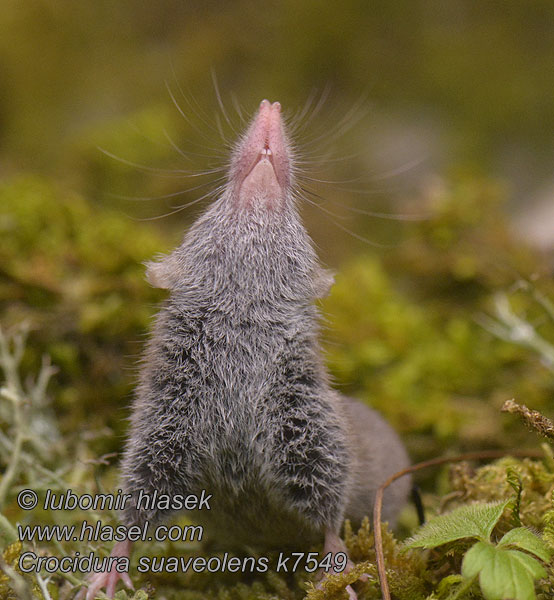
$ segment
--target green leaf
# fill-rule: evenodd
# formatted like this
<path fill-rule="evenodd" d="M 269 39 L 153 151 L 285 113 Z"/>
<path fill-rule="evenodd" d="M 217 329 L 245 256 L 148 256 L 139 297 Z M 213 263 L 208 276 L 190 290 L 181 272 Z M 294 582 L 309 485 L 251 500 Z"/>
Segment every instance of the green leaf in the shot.
<path fill-rule="evenodd" d="M 406 547 L 421 547 L 430 548 L 464 538 L 476 538 L 483 541 L 488 541 L 492 531 L 510 500 L 500 503 L 474 504 L 459 507 L 447 514 L 433 518 L 419 529 L 414 536 L 407 540 Z"/>
<path fill-rule="evenodd" d="M 510 550 L 502 548 L 483 542 L 477 542 L 465 555 L 462 565 L 462 576 L 473 579 L 478 575 L 481 590 L 486 600 L 536 600 L 534 581 L 539 578 L 546 576 L 546 570 L 536 559 L 518 550 Z"/>
<path fill-rule="evenodd" d="M 527 528 L 521 527 L 510 530 L 506 533 L 496 547 L 515 546 L 533 554 L 545 562 L 549 562 L 552 552 L 552 551 L 543 540 Z"/>
<path fill-rule="evenodd" d="M 512 522 L 514 528 L 521 527 L 521 520 L 520 516 L 521 504 L 521 500 L 523 485 L 520 474 L 512 467 L 507 467 L 506 472 L 507 483 L 514 489 L 515 495 L 511 503 L 512 505 Z"/>

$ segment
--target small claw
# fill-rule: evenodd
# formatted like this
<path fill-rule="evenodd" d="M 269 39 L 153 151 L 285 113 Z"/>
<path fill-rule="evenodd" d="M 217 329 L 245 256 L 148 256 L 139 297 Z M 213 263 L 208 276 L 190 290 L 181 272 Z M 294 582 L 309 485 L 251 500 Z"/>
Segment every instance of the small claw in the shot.
<path fill-rule="evenodd" d="M 90 579 L 86 595 L 86 600 L 95 600 L 97 593 L 104 585 L 105 577 L 106 573 L 96 573 L 90 577 Z"/>
<path fill-rule="evenodd" d="M 345 588 L 348 594 L 349 598 L 349 600 L 359 600 L 357 599 L 357 595 L 356 593 L 351 586 L 352 585 L 347 585 L 346 588 Z"/>
<path fill-rule="evenodd" d="M 348 573 L 351 571 L 355 568 L 355 565 L 349 558 L 345 567 L 342 571 L 336 571 L 334 572 L 341 573 L 339 572 Z M 334 570 L 334 566 L 333 569 Z"/>
<path fill-rule="evenodd" d="M 347 561 L 342 573 L 349 573 L 355 568 L 355 564 L 348 558 L 346 546 L 337 533 L 332 530 L 327 530 L 325 534 L 325 539 L 323 552 L 326 554 L 328 553 L 332 553 L 332 569 L 327 575 L 339 573 L 339 571 L 335 570 L 335 555 L 340 552 L 347 556 Z M 344 589 L 348 592 L 349 600 L 357 600 L 357 595 L 351 585 L 347 585 Z M 370 577 L 366 574 L 362 574 L 357 578 L 362 581 L 367 581 Z M 322 584 L 325 578 L 325 574 L 322 573 L 323 578 L 317 586 L 318 590 L 322 588 Z"/>
<path fill-rule="evenodd" d="M 94 600 L 98 592 L 104 587 L 106 587 L 106 596 L 113 599 L 118 580 L 121 579 L 126 586 L 134 591 L 134 588 L 128 573 L 119 573 L 115 570 L 110 572 L 104 572 L 96 573 L 90 577 L 88 588 L 85 600 Z M 83 596 L 78 596 L 76 600 L 77 600 Z"/>
<path fill-rule="evenodd" d="M 126 587 L 134 590 L 132 582 L 127 572 L 118 572 L 114 564 L 109 572 L 99 572 L 92 574 L 89 578 L 87 591 L 85 600 L 94 600 L 99 590 L 106 586 L 106 594 L 109 598 L 113 598 L 118 581 L 121 579 Z M 125 540 L 116 544 L 112 550 L 111 557 L 129 557 L 131 549 L 131 541 Z M 83 597 L 79 594 L 78 598 Z"/>
<path fill-rule="evenodd" d="M 81 587 L 81 588 L 76 595 L 74 599 L 75 600 L 83 600 L 86 591 L 87 591 L 85 587 Z"/>
<path fill-rule="evenodd" d="M 120 574 L 121 579 L 126 587 L 134 591 L 134 586 L 128 573 L 124 572 Z"/>

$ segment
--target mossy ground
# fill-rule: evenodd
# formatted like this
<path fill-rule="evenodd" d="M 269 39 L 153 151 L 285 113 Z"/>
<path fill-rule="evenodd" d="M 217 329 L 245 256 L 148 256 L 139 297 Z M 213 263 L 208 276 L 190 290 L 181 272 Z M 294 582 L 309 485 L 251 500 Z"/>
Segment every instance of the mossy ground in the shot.
<path fill-rule="evenodd" d="M 525 340 L 499 339 L 486 324 L 502 322 L 494 298 L 503 292 L 514 312 L 536 325 L 534 331 L 546 341 L 554 339 L 554 324 L 537 298 L 554 298 L 552 282 L 546 277 L 547 263 L 513 239 L 500 214 L 502 189 L 483 181 L 445 181 L 428 199 L 429 219 L 413 227 L 411 239 L 381 256 L 369 254 L 350 261 L 338 272 L 332 294 L 323 302 L 325 354 L 336 386 L 380 409 L 401 433 L 415 461 L 476 448 L 538 448 L 538 439 L 512 415 L 500 414 L 501 403 L 512 397 L 548 414 L 554 389 L 551 365 Z M 66 511 L 26 512 L 16 507 L 15 494 L 21 487 L 71 489 L 81 494 L 114 491 L 117 474 L 115 452 L 120 451 L 137 358 L 157 302 L 163 297 L 144 282 L 141 263 L 167 248 L 167 241 L 149 225 L 137 225 L 108 208 L 92 208 L 83 198 L 37 176 L 16 178 L 1 187 L 3 244 L 1 252 L 3 328 L 25 321 L 31 325 L 19 370 L 22 379 L 39 371 L 43 354 L 49 354 L 59 369 L 43 399 L 35 398 L 22 408 L 33 436 L 48 435 L 47 439 L 24 438 L 24 456 L 6 498 L 2 512 L 11 524 L 79 524 L 84 519 L 116 524 L 117 514 Z M 520 523 L 542 533 L 552 545 L 554 462 L 550 450 L 543 461 L 507 458 L 479 468 L 465 464 L 420 474 L 429 515 L 466 502 L 517 498 Z M 313 588 L 314 577 L 302 571 L 287 575 L 271 571 L 260 574 L 178 574 L 137 575 L 135 597 L 239 599 L 265 598 L 327 600 L 344 597 L 344 584 L 356 581 L 358 573 L 333 577 L 321 588 Z M 416 526 L 413 508 L 405 511 L 396 536 L 386 530 L 384 548 L 393 599 L 448 598 L 459 582 L 460 545 L 428 551 L 403 550 L 398 540 Z M 360 600 L 379 598 L 372 533 L 367 520 L 357 532 L 346 523 L 344 537 L 352 557 L 369 579 L 355 584 Z M 21 547 L 15 542 L 6 548 L 3 562 L 12 568 L 0 580 L 2 598 L 45 597 L 33 576 L 18 573 L 16 557 Z M 95 552 L 107 555 L 112 543 L 63 543 L 38 543 L 36 551 L 49 555 Z M 140 545 L 136 554 L 196 556 L 204 551 L 197 545 Z M 69 598 L 81 575 L 53 576 L 42 580 L 52 598 Z M 17 432 L 7 401 L 2 408 L 3 463 L 10 464 L 9 442 Z M 537 589 L 551 590 L 554 572 Z M 498 531 L 511 527 L 508 513 Z M 480 597 L 474 588 L 467 597 Z"/>

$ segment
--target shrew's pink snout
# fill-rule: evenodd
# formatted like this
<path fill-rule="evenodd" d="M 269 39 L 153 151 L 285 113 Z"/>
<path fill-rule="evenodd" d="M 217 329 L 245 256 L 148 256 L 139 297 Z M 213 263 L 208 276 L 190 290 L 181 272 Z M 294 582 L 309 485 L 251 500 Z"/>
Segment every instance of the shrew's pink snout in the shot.
<path fill-rule="evenodd" d="M 235 193 L 241 206 L 249 205 L 259 202 L 264 202 L 271 206 L 278 206 L 290 184 L 290 154 L 288 142 L 285 135 L 281 115 L 281 105 L 277 102 L 271 103 L 267 100 L 262 100 L 258 112 L 243 138 L 239 143 L 235 152 L 232 171 L 235 182 Z"/>

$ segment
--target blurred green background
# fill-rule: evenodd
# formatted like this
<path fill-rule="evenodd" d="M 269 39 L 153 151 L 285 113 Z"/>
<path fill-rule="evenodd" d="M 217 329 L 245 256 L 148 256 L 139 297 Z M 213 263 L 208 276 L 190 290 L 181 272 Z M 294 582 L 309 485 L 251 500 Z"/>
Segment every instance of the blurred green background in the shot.
<path fill-rule="evenodd" d="M 525 432 L 497 410 L 504 400 L 512 397 L 548 413 L 553 407 L 554 383 L 545 358 L 490 333 L 495 294 L 506 292 L 515 309 L 546 339 L 554 341 L 553 324 L 532 292 L 552 298 L 552 256 L 554 220 L 548 221 L 548 206 L 554 203 L 554 3 L 547 1 L 394 0 L 185 2 L 181 0 L 139 1 L 3 0 L 0 15 L 0 322 L 5 329 L 25 319 L 34 327 L 23 368 L 33 371 L 46 351 L 60 370 L 51 388 L 63 433 L 76 435 L 89 428 L 107 432 L 94 440 L 98 451 L 119 450 L 145 332 L 162 294 L 144 282 L 142 262 L 173 248 L 206 201 L 171 215 L 176 207 L 194 201 L 216 185 L 208 170 L 224 165 L 230 144 L 263 98 L 280 101 L 291 124 L 302 165 L 299 182 L 306 188 L 302 214 L 324 263 L 337 271 L 337 285 L 322 307 L 326 318 L 323 334 L 330 369 L 338 386 L 380 408 L 404 434 L 415 460 L 452 449 L 531 443 Z M 388 213 L 409 219 L 382 219 L 367 213 Z M 532 289 L 516 284 L 533 279 Z"/>

